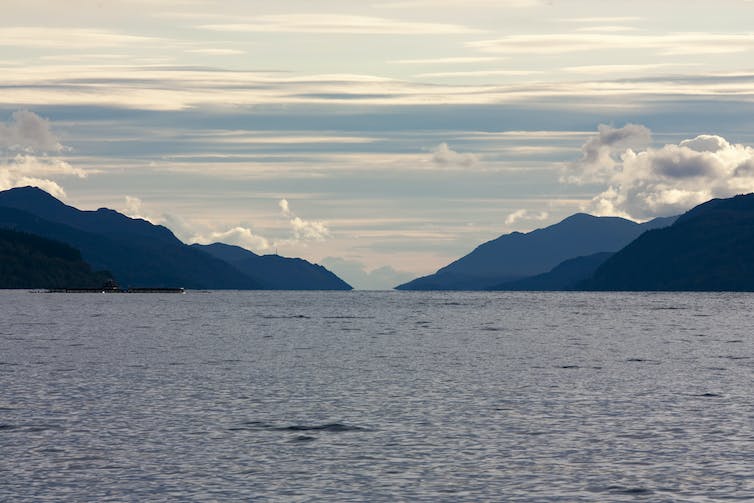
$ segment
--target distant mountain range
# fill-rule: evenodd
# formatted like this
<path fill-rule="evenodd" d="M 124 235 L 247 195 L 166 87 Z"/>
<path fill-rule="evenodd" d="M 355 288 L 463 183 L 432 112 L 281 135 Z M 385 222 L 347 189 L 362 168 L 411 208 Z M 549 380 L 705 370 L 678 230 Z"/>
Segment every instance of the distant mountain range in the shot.
<path fill-rule="evenodd" d="M 660 218 L 641 224 L 620 218 L 577 214 L 551 226 L 526 233 L 513 232 L 483 244 L 469 254 L 430 275 L 397 287 L 404 290 L 515 290 L 754 291 L 754 193 L 727 199 L 710 200 L 679 217 Z M 67 205 L 38 188 L 26 187 L 0 192 L 0 288 L 96 288 L 112 277 L 125 287 L 182 287 L 192 289 L 245 289 L 350 290 L 351 286 L 323 267 L 303 260 L 272 255 L 261 256 L 240 247 L 221 243 L 185 245 L 167 228 L 106 209 L 83 211 Z"/>
<path fill-rule="evenodd" d="M 63 243 L 25 233 L 0 228 L 0 288 L 5 289 L 99 288 L 111 277 L 108 272 L 93 272 L 88 264 L 83 260 L 79 251 Z"/>
<path fill-rule="evenodd" d="M 641 224 L 618 217 L 598 217 L 580 213 L 571 216 L 556 224 L 526 233 L 514 232 L 482 244 L 470 253 L 432 274 L 395 287 L 400 290 L 483 290 L 500 288 L 504 285 L 549 272 L 564 261 L 578 257 L 593 255 L 597 253 L 618 251 L 647 230 L 669 226 L 675 218 L 660 218 Z"/>
<path fill-rule="evenodd" d="M 230 264 L 246 275 L 255 278 L 265 285 L 274 285 L 274 289 L 297 290 L 350 290 L 351 286 L 323 266 L 310 263 L 300 258 L 289 258 L 276 255 L 258 255 L 241 247 L 219 243 L 207 245 L 193 244 L 192 247 Z"/>
<path fill-rule="evenodd" d="M 301 289 L 331 289 L 337 282 L 322 272 L 322 268 L 302 260 L 285 259 L 260 262 L 258 272 L 246 264 L 242 272 L 237 266 L 202 249 L 184 244 L 168 229 L 141 219 L 130 218 L 113 210 L 102 208 L 96 211 L 83 211 L 67 205 L 40 189 L 29 186 L 0 192 L 0 228 L 16 230 L 60 241 L 78 249 L 86 262 L 96 270 L 107 269 L 122 286 L 179 287 L 195 289 L 282 289 L 293 283 L 291 277 L 302 276 L 297 284 Z M 351 289 L 347 284 L 340 282 L 337 289 Z"/>

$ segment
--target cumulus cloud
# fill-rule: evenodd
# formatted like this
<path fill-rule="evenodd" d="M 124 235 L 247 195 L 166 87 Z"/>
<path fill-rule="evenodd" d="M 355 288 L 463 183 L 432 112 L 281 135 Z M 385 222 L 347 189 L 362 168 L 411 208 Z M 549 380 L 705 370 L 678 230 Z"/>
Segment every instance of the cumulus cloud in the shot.
<path fill-rule="evenodd" d="M 570 165 L 565 179 L 573 183 L 602 183 L 608 187 L 592 200 L 588 209 L 597 214 L 606 215 L 620 215 L 641 220 L 681 213 L 696 205 L 713 198 L 727 197 L 754 191 L 754 148 L 739 144 L 732 144 L 722 137 L 714 135 L 703 135 L 659 148 L 646 148 L 639 150 L 629 147 L 627 141 L 634 139 L 647 140 L 649 131 L 640 126 L 631 125 L 618 129 L 601 126 L 599 134 L 589 139 L 582 148 L 583 155 L 580 161 Z M 619 139 L 610 146 L 610 138 Z"/>
<path fill-rule="evenodd" d="M 272 246 L 269 240 L 262 236 L 256 234 L 250 229 L 246 227 L 238 226 L 225 231 L 215 232 L 211 232 L 207 234 L 194 236 L 191 241 L 202 244 L 209 244 L 219 242 L 240 246 L 247 249 L 259 251 L 269 250 Z"/>
<path fill-rule="evenodd" d="M 0 123 L 0 148 L 15 152 L 38 153 L 48 153 L 61 151 L 63 148 L 56 135 L 52 132 L 50 122 L 34 113 L 26 110 L 20 110 L 13 113 L 10 121 L 6 124 Z"/>
<path fill-rule="evenodd" d="M 5 190 L 16 187 L 33 186 L 40 188 L 45 191 L 58 198 L 64 198 L 66 195 L 64 189 L 58 184 L 51 180 L 22 176 L 17 176 L 5 170 L 0 168 L 0 190 Z"/>
<path fill-rule="evenodd" d="M 124 199 L 125 199 L 125 204 L 122 211 L 124 214 L 132 218 L 139 218 L 143 219 L 148 220 L 142 213 L 143 203 L 141 199 L 137 197 L 126 195 Z"/>
<path fill-rule="evenodd" d="M 548 212 L 534 212 L 523 209 L 519 209 L 511 213 L 507 216 L 505 220 L 505 224 L 510 226 L 520 221 L 543 221 L 550 217 Z"/>
<path fill-rule="evenodd" d="M 290 233 L 288 237 L 261 235 L 252 229 L 249 225 L 242 223 L 238 225 L 226 226 L 219 224 L 203 224 L 195 221 L 185 220 L 178 215 L 150 210 L 140 198 L 128 195 L 124 197 L 123 213 L 133 218 L 140 218 L 168 228 L 181 240 L 188 243 L 210 244 L 218 242 L 239 246 L 260 253 L 268 252 L 275 249 L 279 246 L 285 246 L 312 241 L 321 241 L 330 236 L 330 231 L 324 222 L 304 220 L 293 213 L 287 200 L 283 198 L 277 203 L 282 213 L 288 220 Z"/>
<path fill-rule="evenodd" d="M 447 143 L 441 143 L 432 150 L 432 155 L 431 159 L 432 163 L 439 166 L 448 167 L 455 166 L 468 167 L 472 166 L 478 162 L 477 156 L 471 153 L 462 154 L 450 148 Z"/>
<path fill-rule="evenodd" d="M 565 181 L 572 183 L 587 183 L 600 182 L 614 174 L 616 164 L 613 155 L 628 148 L 643 148 L 651 143 L 651 131 L 643 125 L 628 124 L 620 128 L 615 128 L 602 124 L 598 128 L 598 134 L 588 139 L 582 147 L 582 156 L 580 160 L 571 164 L 571 168 L 565 176 Z"/>
<path fill-rule="evenodd" d="M 389 290 L 400 284 L 405 283 L 415 278 L 415 274 L 397 270 L 389 266 L 384 266 L 372 269 L 370 269 L 364 264 L 358 261 L 335 257 L 327 257 L 320 261 L 320 264 L 330 269 L 356 289 L 365 290 Z"/>
<path fill-rule="evenodd" d="M 278 204 L 283 215 L 288 218 L 296 240 L 307 240 L 322 241 L 330 236 L 330 232 L 326 224 L 321 221 L 312 221 L 302 219 L 293 213 L 290 207 L 289 202 L 285 199 L 281 199 Z"/>
<path fill-rule="evenodd" d="M 133 218 L 140 218 L 156 224 L 165 226 L 169 229 L 181 240 L 189 243 L 210 244 L 218 242 L 240 246 L 253 251 L 262 252 L 272 249 L 275 245 L 269 239 L 256 233 L 250 228 L 242 225 L 220 230 L 208 228 L 186 220 L 175 214 L 153 212 L 146 208 L 142 200 L 137 197 L 126 195 L 123 213 Z"/>
<path fill-rule="evenodd" d="M 53 155 L 66 149 L 51 129 L 50 123 L 33 112 L 23 110 L 13 113 L 9 122 L 0 124 L 0 181 L 0 191 L 14 187 L 31 185 L 39 187 L 57 197 L 65 197 L 65 191 L 53 178 L 61 176 L 71 176 L 82 178 L 87 177 L 87 172 Z"/>

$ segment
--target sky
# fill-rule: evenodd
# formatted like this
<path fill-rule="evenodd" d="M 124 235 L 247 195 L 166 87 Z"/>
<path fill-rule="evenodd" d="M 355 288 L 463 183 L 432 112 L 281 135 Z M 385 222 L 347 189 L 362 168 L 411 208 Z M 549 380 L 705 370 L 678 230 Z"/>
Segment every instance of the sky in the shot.
<path fill-rule="evenodd" d="M 0 22 L 0 189 L 29 184 L 42 187 L 69 204 L 85 209 L 107 207 L 169 227 L 185 243 L 222 241 L 258 252 L 297 256 L 325 265 L 358 288 L 387 288 L 436 270 L 500 234 L 548 226 L 578 211 L 643 220 L 677 214 L 711 198 L 754 192 L 754 2 L 743 0 L 696 1 L 460 0 L 281 0 L 276 2 L 187 0 L 4 0 Z"/>

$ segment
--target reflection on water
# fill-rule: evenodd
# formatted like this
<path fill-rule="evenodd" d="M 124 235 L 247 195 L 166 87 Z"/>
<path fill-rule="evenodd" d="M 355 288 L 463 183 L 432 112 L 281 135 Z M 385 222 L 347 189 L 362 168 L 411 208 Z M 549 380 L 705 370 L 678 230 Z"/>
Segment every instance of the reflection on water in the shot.
<path fill-rule="evenodd" d="M 751 463 L 754 450 L 754 338 L 751 334 L 753 294 L 426 293 L 390 292 L 291 293 L 273 292 L 103 296 L 1 292 L 0 347 L 0 497 L 2 501 L 316 500 L 697 501 L 751 497 L 754 491 Z"/>

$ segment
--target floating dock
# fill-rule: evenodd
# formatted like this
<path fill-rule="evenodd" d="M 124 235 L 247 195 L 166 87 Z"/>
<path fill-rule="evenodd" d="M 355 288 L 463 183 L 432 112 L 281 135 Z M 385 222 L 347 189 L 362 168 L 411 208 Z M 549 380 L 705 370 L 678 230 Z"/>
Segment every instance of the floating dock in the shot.
<path fill-rule="evenodd" d="M 124 289 L 118 288 L 65 288 L 63 289 L 51 289 L 47 290 L 47 293 L 162 293 L 185 294 L 185 288 L 128 288 Z"/>

